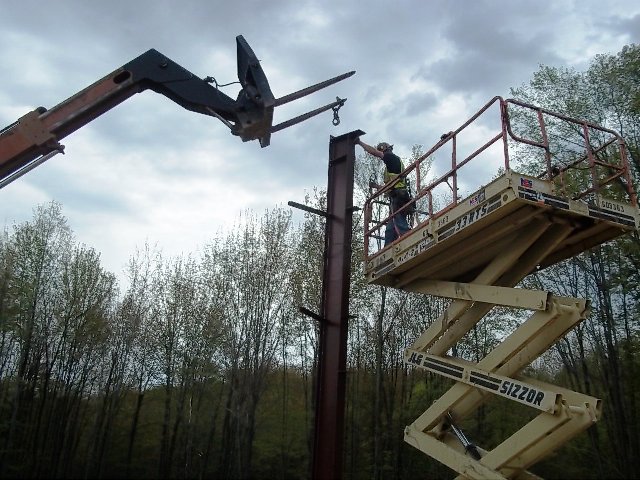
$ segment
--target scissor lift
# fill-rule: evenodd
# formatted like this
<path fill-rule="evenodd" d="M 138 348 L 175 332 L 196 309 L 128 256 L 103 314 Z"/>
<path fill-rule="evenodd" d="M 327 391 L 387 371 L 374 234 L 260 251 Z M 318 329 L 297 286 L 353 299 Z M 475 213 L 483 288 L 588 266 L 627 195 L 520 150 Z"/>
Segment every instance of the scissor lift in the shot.
<path fill-rule="evenodd" d="M 528 275 L 638 228 L 640 216 L 631 180 L 624 141 L 615 132 L 523 103 L 495 97 L 458 130 L 451 132 L 405 170 L 416 198 L 417 214 L 414 228 L 386 248 L 380 244 L 388 218 L 384 195 L 392 186 L 391 182 L 365 202 L 365 273 L 369 283 L 452 299 L 446 311 L 405 351 L 405 363 L 454 380 L 455 384 L 404 431 L 405 441 L 459 473 L 462 479 L 538 478 L 526 469 L 596 422 L 602 413 L 600 399 L 523 376 L 521 372 L 589 314 L 589 300 L 558 296 L 549 292 L 514 288 Z M 534 408 L 539 414 L 492 450 L 485 450 L 468 441 L 458 424 L 495 394 Z M 532 311 L 532 315 L 477 364 L 448 354 L 454 345 L 496 305 Z M 450 159 L 452 168 L 430 181 L 426 166 L 433 161 L 432 168 L 443 158 Z M 481 170 L 498 165 L 499 173 L 482 185 Z M 490 130 L 488 118 L 500 119 L 495 131 Z M 528 174 L 515 172 L 514 158 Z M 463 198 L 461 191 L 473 192 Z"/>

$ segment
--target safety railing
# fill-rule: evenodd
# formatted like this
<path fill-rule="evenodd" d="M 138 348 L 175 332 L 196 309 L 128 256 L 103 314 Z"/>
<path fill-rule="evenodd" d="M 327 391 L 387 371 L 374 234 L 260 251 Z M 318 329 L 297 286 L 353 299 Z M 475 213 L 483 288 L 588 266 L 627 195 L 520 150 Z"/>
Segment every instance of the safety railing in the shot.
<path fill-rule="evenodd" d="M 413 202 L 395 213 L 403 214 L 415 209 L 413 224 L 414 228 L 440 216 L 458 205 L 461 201 L 500 174 L 511 169 L 546 180 L 554 181 L 557 192 L 575 200 L 594 202 L 597 194 L 636 205 L 637 199 L 633 187 L 625 142 L 616 132 L 583 120 L 578 120 L 516 100 L 496 96 L 456 130 L 443 135 L 436 144 L 410 164 L 402 173 L 413 194 Z M 376 191 L 371 191 L 364 207 L 365 231 L 365 258 L 370 258 L 389 246 L 383 247 L 384 228 L 391 218 L 387 206 L 386 195 L 399 179 L 395 179 Z M 448 160 L 450 167 L 443 172 L 436 172 Z"/>

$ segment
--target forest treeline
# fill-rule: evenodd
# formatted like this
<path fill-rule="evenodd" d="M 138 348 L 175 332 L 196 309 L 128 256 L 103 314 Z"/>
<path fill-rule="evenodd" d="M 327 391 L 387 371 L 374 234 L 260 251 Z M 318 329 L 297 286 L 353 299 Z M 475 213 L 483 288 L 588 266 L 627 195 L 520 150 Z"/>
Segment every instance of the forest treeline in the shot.
<path fill-rule="evenodd" d="M 98 251 L 77 242 L 58 202 L 36 206 L 32 220 L 8 227 L 0 238 L 0 477 L 5 478 L 203 478 L 309 479 L 313 433 L 314 376 L 318 346 L 317 325 L 298 311 L 301 306 L 318 312 L 321 299 L 324 228 L 323 218 L 308 214 L 296 225 L 288 209 L 276 208 L 259 215 L 248 212 L 231 232 L 211 239 L 198 254 L 166 258 L 160 249 L 146 245 L 131 255 L 126 268 L 127 284 L 122 291 L 114 274 L 103 269 Z M 530 470 L 545 478 L 637 478 L 640 474 L 639 446 L 640 360 L 638 356 L 640 239 L 635 232 L 527 277 L 526 286 L 591 300 L 591 315 L 529 368 L 526 373 L 603 399 L 602 421 Z M 362 219 L 355 213 L 347 373 L 344 478 L 356 479 L 452 478 L 454 473 L 403 442 L 403 430 L 451 385 L 448 380 L 413 369 L 403 362 L 404 349 L 448 306 L 445 300 L 365 284 L 362 274 Z M 586 71 L 541 66 L 528 85 L 512 90 L 515 98 L 619 131 L 628 143 L 634 182 L 640 173 L 640 46 L 630 44 L 614 55 L 596 55 Z M 466 435 L 484 447 L 492 448 L 522 425 L 530 411 L 496 397 L 463 423 Z M 477 362 L 520 320 L 514 315 L 494 310 L 455 346 L 457 355 Z M 358 161 L 356 181 L 359 193 L 366 191 L 373 162 Z M 325 203 L 321 190 L 310 195 L 306 203 L 322 210 Z"/>

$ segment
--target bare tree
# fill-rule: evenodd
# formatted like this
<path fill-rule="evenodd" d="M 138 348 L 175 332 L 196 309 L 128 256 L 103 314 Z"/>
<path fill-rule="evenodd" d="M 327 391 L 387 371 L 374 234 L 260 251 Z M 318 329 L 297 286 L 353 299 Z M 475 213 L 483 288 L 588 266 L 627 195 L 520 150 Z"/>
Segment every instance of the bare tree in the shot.
<path fill-rule="evenodd" d="M 219 260 L 216 266 L 219 283 L 217 290 L 223 297 L 223 358 L 229 388 L 222 431 L 224 448 L 221 464 L 221 475 L 244 479 L 251 475 L 252 446 L 255 434 L 255 418 L 258 402 L 263 391 L 267 374 L 271 371 L 280 342 L 279 327 L 290 306 L 290 295 L 286 288 L 291 269 L 289 255 L 290 213 L 276 209 L 265 214 L 259 221 L 254 218 L 247 218 L 244 223 L 219 246 L 209 245 L 210 250 L 220 249 L 214 256 Z"/>
<path fill-rule="evenodd" d="M 127 268 L 127 273 L 129 285 L 120 304 L 118 315 L 120 320 L 128 331 L 128 342 L 130 342 L 130 357 L 127 374 L 129 385 L 135 392 L 135 405 L 128 433 L 126 460 L 126 477 L 130 477 L 135 444 L 138 431 L 140 416 L 143 407 L 145 395 L 150 387 L 159 376 L 158 365 L 154 353 L 156 349 L 157 337 L 154 332 L 154 325 L 152 321 L 152 307 L 156 299 L 154 292 L 154 279 L 161 260 L 160 254 L 146 243 L 142 249 L 136 251 L 129 261 Z"/>
<path fill-rule="evenodd" d="M 12 452 L 16 445 L 26 445 L 30 433 L 18 425 L 33 425 L 26 420 L 34 414 L 35 403 L 34 399 L 40 366 L 47 351 L 47 325 L 51 320 L 53 312 L 53 297 L 58 285 L 56 272 L 58 259 L 68 251 L 71 234 L 59 204 L 38 207 L 34 213 L 34 220 L 14 227 L 14 231 L 8 246 L 8 254 L 14 261 L 12 272 L 6 294 L 13 303 L 12 315 L 9 320 L 12 333 L 16 341 L 16 350 L 15 363 L 9 367 L 16 381 L 14 390 L 11 395 L 10 418 L 4 442 L 3 457 L 0 461 L 4 467 L 17 462 L 28 462 L 26 455 L 32 449 L 26 448 L 21 456 L 13 454 L 10 462 L 6 457 L 6 452 Z"/>

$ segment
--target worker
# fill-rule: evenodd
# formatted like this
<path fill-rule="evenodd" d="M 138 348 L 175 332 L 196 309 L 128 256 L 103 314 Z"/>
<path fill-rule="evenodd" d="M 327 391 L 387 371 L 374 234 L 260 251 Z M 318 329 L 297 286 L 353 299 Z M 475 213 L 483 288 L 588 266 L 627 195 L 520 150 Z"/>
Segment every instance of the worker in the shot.
<path fill-rule="evenodd" d="M 390 201 L 390 221 L 387 223 L 385 231 L 385 246 L 388 245 L 411 229 L 407 221 L 407 210 L 394 214 L 411 200 L 407 187 L 405 178 L 402 178 L 396 182 L 392 188 L 387 194 Z M 393 146 L 385 142 L 379 143 L 375 148 L 365 143 L 358 138 L 355 143 L 359 145 L 368 153 L 382 160 L 385 164 L 384 177 L 385 184 L 398 177 L 404 169 L 401 159 L 393 153 Z M 377 189 L 383 186 L 376 185 Z"/>

